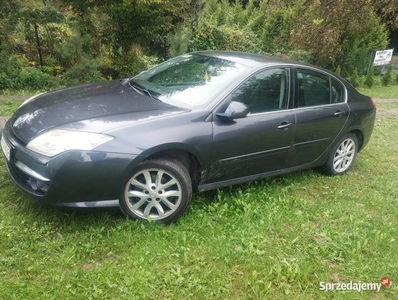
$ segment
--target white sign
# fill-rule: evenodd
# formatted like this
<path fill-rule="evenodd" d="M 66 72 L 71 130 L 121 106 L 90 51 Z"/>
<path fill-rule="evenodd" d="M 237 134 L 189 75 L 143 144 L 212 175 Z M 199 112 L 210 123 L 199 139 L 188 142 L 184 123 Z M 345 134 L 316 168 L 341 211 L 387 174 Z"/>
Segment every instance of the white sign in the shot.
<path fill-rule="evenodd" d="M 390 63 L 393 55 L 393 50 L 395 49 L 388 49 L 390 50 L 378 51 L 376 53 L 375 58 L 373 64 L 374 66 L 387 65 Z"/>

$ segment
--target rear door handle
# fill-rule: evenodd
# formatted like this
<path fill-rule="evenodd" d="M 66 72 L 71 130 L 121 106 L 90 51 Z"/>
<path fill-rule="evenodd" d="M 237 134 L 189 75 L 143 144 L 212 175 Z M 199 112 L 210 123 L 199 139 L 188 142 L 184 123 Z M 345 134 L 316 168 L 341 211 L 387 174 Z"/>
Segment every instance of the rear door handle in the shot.
<path fill-rule="evenodd" d="M 337 110 L 334 114 L 334 116 L 341 116 L 344 112 L 340 110 Z"/>
<path fill-rule="evenodd" d="M 292 126 L 292 123 L 284 122 L 282 122 L 281 125 L 278 126 L 278 129 L 285 130 Z"/>

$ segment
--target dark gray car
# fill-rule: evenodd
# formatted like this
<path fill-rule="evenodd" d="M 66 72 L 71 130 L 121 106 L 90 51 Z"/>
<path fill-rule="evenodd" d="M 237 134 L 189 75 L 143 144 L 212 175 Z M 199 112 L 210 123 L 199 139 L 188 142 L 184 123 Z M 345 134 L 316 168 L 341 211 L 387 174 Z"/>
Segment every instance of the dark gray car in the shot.
<path fill-rule="evenodd" d="M 205 51 L 186 54 L 167 61 L 131 79 L 104 82 L 67 88 L 39 95 L 25 102 L 15 113 L 3 129 L 1 141 L 6 167 L 12 179 L 21 190 L 39 202 L 66 207 L 120 207 L 129 218 L 146 220 L 150 219 L 167 223 L 176 219 L 185 211 L 191 200 L 192 192 L 208 190 L 307 168 L 321 167 L 329 174 L 336 175 L 345 173 L 352 167 L 357 153 L 368 143 L 373 129 L 376 109 L 372 99 L 357 92 L 349 82 L 333 73 L 311 65 L 245 53 Z"/>

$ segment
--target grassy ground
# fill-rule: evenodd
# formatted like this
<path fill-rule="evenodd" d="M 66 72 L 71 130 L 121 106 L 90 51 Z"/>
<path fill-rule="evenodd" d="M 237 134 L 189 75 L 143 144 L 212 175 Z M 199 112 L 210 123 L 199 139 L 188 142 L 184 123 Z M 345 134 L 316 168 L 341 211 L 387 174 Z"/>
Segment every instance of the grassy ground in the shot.
<path fill-rule="evenodd" d="M 10 116 L 22 103 L 22 102 L 31 97 L 32 96 L 28 94 L 26 95 L 22 93 L 21 93 L 17 95 L 1 95 L 0 93 L 0 116 Z"/>
<path fill-rule="evenodd" d="M 391 86 L 386 86 L 388 87 L 382 86 L 377 86 L 370 88 L 372 89 L 366 88 L 360 88 L 358 89 L 360 92 L 373 98 L 379 98 L 383 99 L 392 98 L 398 98 L 398 85 L 393 85 Z"/>
<path fill-rule="evenodd" d="M 177 223 L 167 226 L 134 222 L 124 219 L 118 212 L 86 212 L 66 211 L 40 206 L 23 196 L 14 186 L 6 173 L 1 156 L 0 169 L 0 299 L 266 299 L 396 299 L 398 294 L 398 134 L 398 100 L 376 101 L 378 108 L 377 122 L 371 142 L 358 156 L 354 167 L 349 174 L 339 177 L 327 177 L 313 170 L 309 170 L 261 181 L 197 195 L 188 211 Z M 320 282 L 379 282 L 384 275 L 391 279 L 391 286 L 382 288 L 379 293 L 372 291 L 320 291 Z"/>

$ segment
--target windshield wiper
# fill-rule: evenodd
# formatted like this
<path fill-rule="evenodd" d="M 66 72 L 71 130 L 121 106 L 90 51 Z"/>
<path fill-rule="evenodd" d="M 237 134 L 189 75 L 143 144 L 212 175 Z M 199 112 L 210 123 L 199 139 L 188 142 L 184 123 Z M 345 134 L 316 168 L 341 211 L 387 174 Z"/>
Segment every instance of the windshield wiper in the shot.
<path fill-rule="evenodd" d="M 137 92 L 141 94 L 145 94 L 151 98 L 158 101 L 162 101 L 159 99 L 150 92 L 149 90 L 142 87 L 137 84 L 132 83 L 132 81 L 129 81 L 129 86 L 135 90 Z"/>

